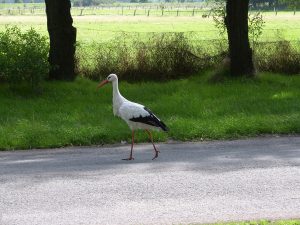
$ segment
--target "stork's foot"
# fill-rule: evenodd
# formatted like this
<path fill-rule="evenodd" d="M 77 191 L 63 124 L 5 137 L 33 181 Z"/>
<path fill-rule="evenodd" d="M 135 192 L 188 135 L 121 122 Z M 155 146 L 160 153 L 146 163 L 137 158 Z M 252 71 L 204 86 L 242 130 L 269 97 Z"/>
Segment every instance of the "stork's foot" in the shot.
<path fill-rule="evenodd" d="M 152 160 L 156 159 L 158 157 L 158 153 L 160 153 L 160 151 L 156 150 L 155 153 L 155 155 Z"/>
<path fill-rule="evenodd" d="M 131 155 L 129 158 L 121 159 L 124 160 L 129 161 L 130 160 L 134 160 L 134 159 Z"/>

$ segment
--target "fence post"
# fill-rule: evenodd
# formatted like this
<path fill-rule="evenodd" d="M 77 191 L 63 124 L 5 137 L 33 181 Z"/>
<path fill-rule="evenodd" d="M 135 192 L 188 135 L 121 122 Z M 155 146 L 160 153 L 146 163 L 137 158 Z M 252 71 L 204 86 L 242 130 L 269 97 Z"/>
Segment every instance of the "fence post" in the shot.
<path fill-rule="evenodd" d="M 294 7 L 294 15 L 296 15 L 296 7 Z"/>
<path fill-rule="evenodd" d="M 83 9 L 82 7 L 80 14 L 81 17 L 83 14 Z"/>
<path fill-rule="evenodd" d="M 150 10 L 151 9 L 148 9 L 147 17 L 148 16 L 149 18 Z"/>
<path fill-rule="evenodd" d="M 208 16 L 207 17 L 209 18 L 212 12 L 212 8 L 209 12 Z"/>
<path fill-rule="evenodd" d="M 162 16 L 164 15 L 164 9 L 162 9 L 161 17 Z"/>
<path fill-rule="evenodd" d="M 136 8 L 134 11 L 134 17 L 136 14 Z"/>
<path fill-rule="evenodd" d="M 277 16 L 277 9 L 275 5 L 274 7 L 274 11 L 276 16 Z"/>
<path fill-rule="evenodd" d="M 177 18 L 179 15 L 179 9 L 177 9 Z"/>
<path fill-rule="evenodd" d="M 195 12 L 195 7 L 194 7 L 192 12 L 192 16 L 194 16 Z"/>

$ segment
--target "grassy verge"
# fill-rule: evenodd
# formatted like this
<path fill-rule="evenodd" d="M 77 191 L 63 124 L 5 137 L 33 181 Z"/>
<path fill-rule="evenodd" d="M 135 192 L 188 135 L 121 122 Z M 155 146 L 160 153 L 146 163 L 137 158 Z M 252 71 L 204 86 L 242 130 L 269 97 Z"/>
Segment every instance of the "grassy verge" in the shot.
<path fill-rule="evenodd" d="M 233 222 L 223 223 L 217 223 L 213 225 L 300 225 L 300 220 L 295 219 L 293 220 L 285 220 L 271 221 L 267 220 L 253 221 Z"/>
<path fill-rule="evenodd" d="M 256 80 L 229 80 L 216 84 L 209 81 L 209 75 L 203 74 L 189 78 L 162 83 L 147 82 L 143 83 L 131 84 L 124 82 L 120 82 L 120 89 L 124 96 L 131 100 L 144 104 L 155 112 L 171 128 L 169 133 L 155 133 L 155 140 L 164 141 L 169 138 L 179 140 L 225 139 L 266 134 L 277 134 L 300 133 L 300 77 L 296 76 L 290 77 L 271 74 L 261 74 Z M 20 149 L 54 147 L 72 145 L 84 145 L 110 143 L 115 143 L 124 140 L 130 141 L 130 132 L 125 122 L 113 117 L 111 99 L 112 99 L 111 86 L 106 86 L 96 92 L 96 82 L 80 78 L 73 83 L 61 82 L 52 82 L 46 83 L 43 95 L 35 97 L 12 93 L 5 84 L 0 84 L 0 149 Z M 147 136 L 142 132 L 137 133 L 137 142 L 147 141 Z"/>

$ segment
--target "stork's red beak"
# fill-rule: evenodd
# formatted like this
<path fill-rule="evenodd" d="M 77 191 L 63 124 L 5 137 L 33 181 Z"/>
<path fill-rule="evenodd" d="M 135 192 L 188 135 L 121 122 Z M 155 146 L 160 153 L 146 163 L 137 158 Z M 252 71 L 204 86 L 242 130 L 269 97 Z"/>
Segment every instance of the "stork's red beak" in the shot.
<path fill-rule="evenodd" d="M 105 80 L 103 80 L 97 87 L 98 90 L 100 88 L 109 82 L 107 79 Z"/>

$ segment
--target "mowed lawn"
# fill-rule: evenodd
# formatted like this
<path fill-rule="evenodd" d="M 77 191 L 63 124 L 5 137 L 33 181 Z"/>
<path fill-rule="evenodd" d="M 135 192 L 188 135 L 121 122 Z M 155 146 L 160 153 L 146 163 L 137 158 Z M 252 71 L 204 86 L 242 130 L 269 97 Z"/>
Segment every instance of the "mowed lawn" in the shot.
<path fill-rule="evenodd" d="M 251 80 L 244 79 L 228 80 L 221 83 L 211 83 L 209 74 L 199 74 L 187 79 L 177 80 L 161 83 L 148 82 L 131 84 L 126 82 L 120 82 L 120 90 L 123 95 L 130 100 L 144 104 L 154 112 L 167 124 L 170 129 L 169 133 L 162 133 L 154 132 L 155 141 L 164 141 L 171 139 L 187 141 L 192 140 L 222 139 L 246 137 L 264 134 L 287 134 L 300 133 L 300 76 L 286 76 L 270 74 L 260 74 L 258 78 Z M 125 122 L 113 116 L 112 109 L 112 87 L 108 85 L 96 91 L 97 82 L 90 81 L 79 77 L 75 82 L 49 82 L 44 84 L 44 91 L 42 95 L 35 97 L 12 93 L 5 84 L 0 84 L 0 149 L 20 149 L 54 147 L 73 145 L 85 145 L 111 143 L 130 142 L 130 131 Z M 137 131 L 137 142 L 143 142 L 148 141 L 146 134 Z"/>
<path fill-rule="evenodd" d="M 73 15 L 74 25 L 77 29 L 77 39 L 80 44 L 88 44 L 94 41 L 97 42 L 104 42 L 123 35 L 123 32 L 129 34 L 137 34 L 144 35 L 152 33 L 169 32 L 184 32 L 196 41 L 214 40 L 221 38 L 218 34 L 218 30 L 216 29 L 212 18 L 203 18 L 200 16 L 181 16 L 177 17 L 171 16 L 154 16 L 150 17 L 144 16 L 118 16 L 112 15 L 90 16 L 81 16 Z M 273 12 L 263 13 L 265 22 L 264 31 L 259 41 L 274 41 L 283 38 L 287 40 L 300 41 L 300 12 L 293 16 L 292 12 L 280 12 L 276 17 Z M 15 25 L 19 26 L 23 29 L 28 29 L 32 27 L 38 30 L 42 34 L 47 35 L 46 18 L 45 16 L 0 16 L 0 31 L 4 30 L 6 25 Z"/>

